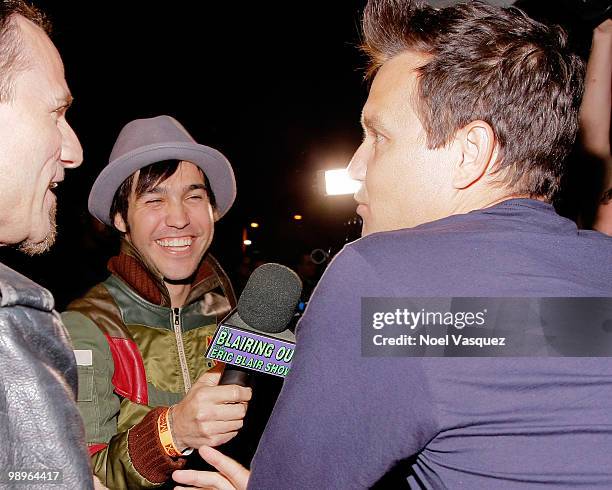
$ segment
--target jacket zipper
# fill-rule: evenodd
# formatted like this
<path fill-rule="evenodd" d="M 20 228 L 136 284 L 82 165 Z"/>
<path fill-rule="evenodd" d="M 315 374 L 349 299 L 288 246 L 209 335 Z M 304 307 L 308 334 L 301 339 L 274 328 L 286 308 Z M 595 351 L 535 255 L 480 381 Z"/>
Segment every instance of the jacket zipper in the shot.
<path fill-rule="evenodd" d="M 182 336 L 182 329 L 180 315 L 180 308 L 173 308 L 173 323 L 177 346 L 181 368 L 184 384 L 185 394 L 189 391 L 191 387 L 191 382 L 190 378 L 185 354 L 183 341 Z"/>

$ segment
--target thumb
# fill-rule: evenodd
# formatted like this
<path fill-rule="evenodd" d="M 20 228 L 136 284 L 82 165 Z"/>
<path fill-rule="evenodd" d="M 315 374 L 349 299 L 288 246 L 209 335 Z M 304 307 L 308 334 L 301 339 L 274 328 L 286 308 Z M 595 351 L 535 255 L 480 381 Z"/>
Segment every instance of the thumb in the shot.
<path fill-rule="evenodd" d="M 250 471 L 243 467 L 240 463 L 216 450 L 208 446 L 201 446 L 199 449 L 199 453 L 203 459 L 214 467 L 234 486 L 236 490 L 246 490 L 250 475 Z"/>
<path fill-rule="evenodd" d="M 224 371 L 225 367 L 225 363 L 217 362 L 215 366 L 201 375 L 196 382 L 202 384 L 206 386 L 217 386 Z"/>

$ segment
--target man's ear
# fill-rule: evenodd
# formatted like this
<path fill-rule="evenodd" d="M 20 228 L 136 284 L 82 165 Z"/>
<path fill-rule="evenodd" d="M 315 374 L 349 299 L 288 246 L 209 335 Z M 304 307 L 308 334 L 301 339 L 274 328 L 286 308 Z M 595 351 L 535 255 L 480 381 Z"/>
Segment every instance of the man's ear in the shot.
<path fill-rule="evenodd" d="M 122 217 L 120 213 L 116 213 L 113 220 L 115 228 L 119 231 L 123 233 L 127 233 L 127 225 Z"/>
<path fill-rule="evenodd" d="M 464 189 L 475 183 L 485 175 L 487 171 L 497 159 L 497 142 L 493 130 L 489 124 L 481 120 L 477 120 L 470 123 L 458 131 L 456 135 L 456 140 L 462 153 L 462 158 L 456 166 L 454 171 L 452 184 L 455 189 Z"/>

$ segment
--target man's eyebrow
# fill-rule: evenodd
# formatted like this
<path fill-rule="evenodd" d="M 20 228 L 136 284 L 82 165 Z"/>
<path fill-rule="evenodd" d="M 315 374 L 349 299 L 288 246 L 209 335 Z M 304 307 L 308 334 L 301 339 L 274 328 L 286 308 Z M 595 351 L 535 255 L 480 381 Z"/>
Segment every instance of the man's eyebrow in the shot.
<path fill-rule="evenodd" d="M 366 116 L 362 115 L 361 122 L 363 129 L 371 129 L 385 133 L 386 131 L 386 127 L 377 116 Z"/>
<path fill-rule="evenodd" d="M 74 100 L 73 96 L 69 93 L 68 92 L 65 96 L 57 98 L 56 100 L 56 104 L 58 108 L 62 108 L 67 109 L 72 105 Z"/>
<path fill-rule="evenodd" d="M 144 190 L 142 194 L 140 195 L 153 194 L 157 194 L 166 195 L 168 192 L 167 187 L 162 185 L 157 185 L 149 189 Z"/>
<path fill-rule="evenodd" d="M 201 183 L 197 184 L 192 184 L 188 186 L 185 187 L 185 192 L 187 192 L 195 190 L 207 190 L 207 186 L 205 184 Z"/>
<path fill-rule="evenodd" d="M 165 195 L 169 192 L 166 186 L 160 184 L 155 186 L 152 188 L 144 191 L 143 194 L 158 194 Z M 206 185 L 201 183 L 196 184 L 192 184 L 188 185 L 183 188 L 183 192 L 186 193 L 195 190 L 202 190 L 207 191 Z"/>

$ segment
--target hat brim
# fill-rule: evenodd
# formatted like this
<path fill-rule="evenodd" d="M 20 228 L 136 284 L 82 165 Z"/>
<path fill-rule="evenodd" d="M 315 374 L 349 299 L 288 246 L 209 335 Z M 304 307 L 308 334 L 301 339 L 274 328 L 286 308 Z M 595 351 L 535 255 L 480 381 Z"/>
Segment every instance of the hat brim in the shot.
<path fill-rule="evenodd" d="M 153 163 L 168 160 L 188 161 L 198 166 L 205 174 L 209 182 L 216 201 L 217 209 L 216 220 L 220 219 L 231 207 L 236 197 L 236 185 L 233 170 L 228 160 L 218 151 L 207 146 L 194 143 L 178 142 L 172 142 L 141 147 L 126 154 L 109 163 L 96 179 L 89 195 L 88 204 L 89 212 L 100 221 L 112 227 L 114 217 L 110 216 L 111 205 L 116 191 L 125 180 L 136 171 Z"/>

